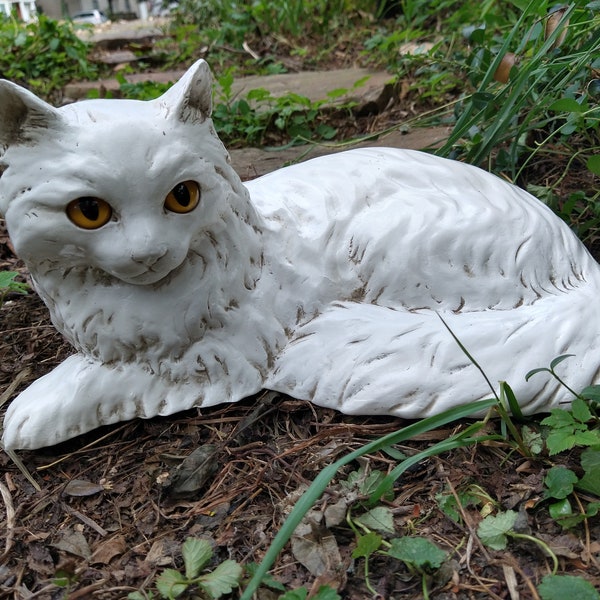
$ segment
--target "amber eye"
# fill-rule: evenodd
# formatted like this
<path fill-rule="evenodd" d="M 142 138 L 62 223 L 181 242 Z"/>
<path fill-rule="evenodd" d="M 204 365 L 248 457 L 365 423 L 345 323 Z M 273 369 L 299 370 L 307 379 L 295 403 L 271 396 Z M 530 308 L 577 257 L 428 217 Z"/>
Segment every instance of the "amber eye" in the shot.
<path fill-rule="evenodd" d="M 198 184 L 193 181 L 185 181 L 176 185 L 166 197 L 164 205 L 166 209 L 172 212 L 183 214 L 191 212 L 199 203 L 200 195 L 200 189 Z"/>
<path fill-rule="evenodd" d="M 112 208 L 107 202 L 101 199 L 92 197 L 83 197 L 72 201 L 67 205 L 66 212 L 70 220 L 76 225 L 81 228 L 90 230 L 99 228 L 106 224 L 111 219 L 112 213 Z"/>

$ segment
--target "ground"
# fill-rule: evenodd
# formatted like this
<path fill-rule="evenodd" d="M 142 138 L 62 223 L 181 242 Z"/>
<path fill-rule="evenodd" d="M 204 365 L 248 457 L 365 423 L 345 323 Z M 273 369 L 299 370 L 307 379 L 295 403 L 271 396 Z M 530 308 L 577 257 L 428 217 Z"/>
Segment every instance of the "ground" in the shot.
<path fill-rule="evenodd" d="M 229 558 L 246 565 L 261 560 L 296 499 L 325 466 L 372 439 L 408 425 L 399 419 L 351 417 L 285 397 L 265 393 L 237 404 L 108 426 L 54 447 L 19 454 L 42 490 L 37 492 L 7 456 L 0 453 L 0 493 L 0 598 L 53 600 L 59 598 L 126 598 L 131 591 L 149 592 L 162 569 L 182 566 L 181 545 L 188 536 L 210 538 L 215 550 L 213 566 Z M 431 540 L 448 555 L 443 567 L 426 576 L 430 597 L 437 600 L 505 598 L 538 599 L 537 585 L 552 569 L 551 561 L 534 542 L 511 540 L 506 550 L 494 551 L 482 546 L 474 532 L 486 511 L 511 509 L 519 513 L 518 529 L 548 543 L 559 559 L 559 573 L 581 576 L 600 587 L 600 522 L 592 518 L 567 531 L 550 518 L 543 495 L 543 478 L 553 463 L 578 469 L 578 451 L 561 454 L 553 461 L 524 457 L 505 442 L 490 442 L 425 459 L 408 470 L 396 483 L 393 495 L 382 502 L 393 513 L 395 534 L 387 537 L 418 536 Z M 357 535 L 345 520 L 346 509 L 356 518 L 367 510 L 364 486 L 349 493 L 343 483 L 357 473 L 389 472 L 397 462 L 384 452 L 376 452 L 341 469 L 315 507 L 317 511 L 301 536 L 285 547 L 271 573 L 288 589 L 304 586 L 313 592 L 326 583 L 347 600 L 422 598 L 421 578 L 397 560 L 377 554 L 369 560 L 368 588 L 364 559 L 352 557 Z M 25 386 L 61 362 L 72 350 L 50 324 L 46 308 L 35 294 L 9 296 L 0 310 L 0 401 L 6 402 Z M 395 449 L 409 456 L 469 425 L 464 421 L 409 440 Z M 3 226 L 0 230 L 0 270 L 18 270 L 26 281 L 26 269 L 14 254 Z M 362 132 L 391 121 L 398 116 L 390 113 L 363 121 Z M 341 503 L 343 516 L 325 524 L 318 516 Z M 263 586 L 256 597 L 262 600 L 276 599 L 280 593 Z M 455 495 L 471 498 L 464 507 L 454 505 L 454 519 L 448 513 Z M 488 433 L 501 431 L 499 421 L 488 423 Z M 209 454 L 189 467 L 200 451 Z"/>

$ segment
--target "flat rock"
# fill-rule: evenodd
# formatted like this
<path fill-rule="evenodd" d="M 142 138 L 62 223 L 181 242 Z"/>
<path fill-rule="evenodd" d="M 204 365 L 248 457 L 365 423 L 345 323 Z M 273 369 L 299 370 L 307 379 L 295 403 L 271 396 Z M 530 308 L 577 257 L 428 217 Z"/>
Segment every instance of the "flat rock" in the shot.
<path fill-rule="evenodd" d="M 230 149 L 232 164 L 243 180 L 250 180 L 290 164 L 329 154 L 360 147 L 391 147 L 420 150 L 425 149 L 432 149 L 442 144 L 448 137 L 450 129 L 446 127 L 435 127 L 433 128 L 419 128 L 405 132 L 397 130 L 372 138 L 359 140 L 353 143 L 333 144 L 322 144 L 306 145 L 289 148 L 267 150 L 255 148 Z"/>
<path fill-rule="evenodd" d="M 347 90 L 346 94 L 331 100 L 331 104 L 353 100 L 364 103 L 377 100 L 393 77 L 389 73 L 361 68 L 278 74 L 274 75 L 241 77 L 234 80 L 231 90 L 232 97 L 243 95 L 254 89 L 266 89 L 275 97 L 280 97 L 290 93 L 298 94 L 308 98 L 313 102 L 327 99 L 330 92 L 338 90 Z M 86 98 L 90 90 L 103 90 L 110 91 L 114 97 L 118 95 L 120 84 L 115 78 L 95 81 L 70 83 L 64 89 L 65 97 L 73 101 Z M 179 70 L 148 73 L 128 74 L 124 78 L 130 83 L 140 83 L 146 81 L 153 81 L 157 83 L 175 83 L 185 72 Z M 215 96 L 219 98 L 218 88 Z M 353 86 L 362 81 L 362 85 Z"/>

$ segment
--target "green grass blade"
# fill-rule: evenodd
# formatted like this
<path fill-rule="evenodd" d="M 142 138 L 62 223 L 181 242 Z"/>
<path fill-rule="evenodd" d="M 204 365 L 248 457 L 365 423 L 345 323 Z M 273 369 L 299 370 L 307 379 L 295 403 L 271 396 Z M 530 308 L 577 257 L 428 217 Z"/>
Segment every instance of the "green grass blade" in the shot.
<path fill-rule="evenodd" d="M 476 433 L 484 426 L 484 422 L 477 422 L 475 428 L 472 426 L 463 432 L 442 441 L 404 460 L 391 471 L 381 482 L 369 497 L 368 504 L 373 505 L 386 493 L 391 489 L 395 481 L 409 468 L 424 459 L 433 456 L 461 447 L 472 445 L 478 442 L 492 440 L 503 440 L 502 436 L 498 435 L 491 435 L 475 437 L 470 437 L 469 434 Z"/>
<path fill-rule="evenodd" d="M 322 470 L 305 493 L 299 499 L 279 531 L 241 596 L 239 600 L 250 600 L 268 571 L 304 516 L 312 507 L 315 501 L 318 500 L 337 472 L 341 467 L 366 454 L 377 451 L 387 446 L 395 444 L 452 422 L 472 415 L 476 413 L 482 413 L 496 405 L 496 399 L 492 398 L 456 407 L 412 424 L 400 430 L 377 439 L 348 454 Z"/>

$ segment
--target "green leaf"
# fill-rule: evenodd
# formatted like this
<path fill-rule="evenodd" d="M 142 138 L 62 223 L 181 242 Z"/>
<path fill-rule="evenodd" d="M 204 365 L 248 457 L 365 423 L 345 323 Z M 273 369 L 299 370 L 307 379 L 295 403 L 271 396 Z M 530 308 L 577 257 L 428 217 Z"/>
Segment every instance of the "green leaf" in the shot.
<path fill-rule="evenodd" d="M 550 411 L 550 415 L 542 420 L 541 424 L 550 426 L 555 429 L 558 428 L 569 428 L 571 431 L 575 423 L 575 422 L 571 413 L 563 409 L 556 408 Z"/>
<path fill-rule="evenodd" d="M 352 558 L 356 558 L 363 557 L 367 558 L 381 547 L 382 537 L 374 532 L 370 532 L 362 536 L 358 537 L 357 546 L 352 553 Z"/>
<path fill-rule="evenodd" d="M 552 103 L 548 108 L 552 111 L 557 112 L 571 112 L 580 113 L 584 111 L 584 107 L 575 100 L 571 98 L 562 98 Z"/>
<path fill-rule="evenodd" d="M 371 77 L 370 74 L 359 79 L 355 82 L 354 83 L 352 87 L 354 89 L 356 89 L 363 86 Z"/>
<path fill-rule="evenodd" d="M 302 587 L 295 590 L 292 590 L 279 597 L 279 600 L 305 600 L 309 591 L 304 587 Z"/>
<path fill-rule="evenodd" d="M 374 508 L 354 519 L 357 522 L 370 529 L 386 533 L 395 533 L 393 518 L 393 513 L 388 507 L 378 506 Z"/>
<path fill-rule="evenodd" d="M 561 575 L 545 575 L 538 587 L 538 592 L 543 600 L 565 600 L 565 598 L 573 598 L 579 600 L 599 600 L 600 596 L 591 583 L 582 578 L 577 576 Z"/>
<path fill-rule="evenodd" d="M 26 294 L 29 288 L 29 287 L 26 283 L 15 281 L 15 279 L 19 274 L 13 271 L 0 271 L 0 297 L 7 292 L 13 292 L 22 294 Z"/>
<path fill-rule="evenodd" d="M 581 459 L 581 465 L 584 471 L 588 472 L 595 471 L 600 471 L 600 449 L 594 448 L 588 448 L 582 452 Z"/>
<path fill-rule="evenodd" d="M 574 418 L 581 423 L 585 423 L 591 419 L 592 415 L 585 401 L 580 398 L 576 398 L 573 402 L 571 407 L 571 411 Z"/>
<path fill-rule="evenodd" d="M 281 582 L 276 579 L 268 572 L 263 578 L 261 584 L 275 590 L 285 592 L 285 586 Z M 245 565 L 245 568 L 249 575 L 253 577 L 256 572 L 258 567 L 257 563 L 252 562 Z"/>
<path fill-rule="evenodd" d="M 188 538 L 184 543 L 182 547 L 182 552 L 185 568 L 185 574 L 188 579 L 193 579 L 197 577 L 202 569 L 209 561 L 212 556 L 213 552 L 210 542 L 205 539 Z"/>
<path fill-rule="evenodd" d="M 573 492 L 574 484 L 578 482 L 578 477 L 574 472 L 567 468 L 560 466 L 555 466 L 550 469 L 545 477 L 544 482 L 548 489 L 545 495 L 558 499 L 564 499 Z"/>
<path fill-rule="evenodd" d="M 438 493 L 435 497 L 439 509 L 448 517 L 455 522 L 459 523 L 462 521 L 460 513 L 459 513 L 456 500 L 454 496 L 450 494 Z"/>
<path fill-rule="evenodd" d="M 556 366 L 568 358 L 576 355 L 572 354 L 563 354 L 553 359 L 550 364 L 550 370 L 554 370 Z"/>
<path fill-rule="evenodd" d="M 440 567 L 448 554 L 426 538 L 420 537 L 403 537 L 391 539 L 391 548 L 387 552 L 388 555 L 420 569 L 436 569 Z"/>
<path fill-rule="evenodd" d="M 575 446 L 576 441 L 575 437 L 571 431 L 564 429 L 557 429 L 551 431 L 548 435 L 546 442 L 550 456 L 552 456 L 571 449 Z"/>
<path fill-rule="evenodd" d="M 584 475 L 577 484 L 577 488 L 593 494 L 600 497 L 600 450 L 589 448 L 584 451 L 581 456 L 581 465 L 584 471 Z"/>
<path fill-rule="evenodd" d="M 505 548 L 507 544 L 507 539 L 506 534 L 511 531 L 516 521 L 518 514 L 514 511 L 510 510 L 499 514 L 496 516 L 490 515 L 480 522 L 478 529 L 478 535 L 483 544 L 495 550 L 501 550 Z"/>
<path fill-rule="evenodd" d="M 546 441 L 547 446 L 549 450 L 549 454 L 552 455 L 571 449 L 576 445 L 585 446 L 593 446 L 599 443 L 600 439 L 597 431 L 569 431 L 565 429 L 557 429 L 550 432 Z"/>
<path fill-rule="evenodd" d="M 378 486 L 385 477 L 384 473 L 378 470 L 374 470 L 367 475 L 361 483 L 360 481 L 359 489 L 360 493 L 364 495 L 369 496 Z"/>
<path fill-rule="evenodd" d="M 156 580 L 156 587 L 162 597 L 171 600 L 182 594 L 188 587 L 189 583 L 182 573 L 174 569 L 165 569 L 158 577 Z"/>
<path fill-rule="evenodd" d="M 17 275 L 17 272 L 9 271 L 0 271 L 0 288 L 8 288 L 9 286 L 14 280 Z"/>
<path fill-rule="evenodd" d="M 584 399 L 592 401 L 596 403 L 600 403 L 600 385 L 592 385 L 594 386 L 589 386 L 583 389 L 580 394 Z"/>
<path fill-rule="evenodd" d="M 346 88 L 337 88 L 326 93 L 327 97 L 333 100 L 344 96 L 348 93 L 348 89 Z"/>
<path fill-rule="evenodd" d="M 507 382 L 503 381 L 500 384 L 500 389 L 506 398 L 510 410 L 514 417 L 518 419 L 523 419 L 524 417 L 522 412 L 520 406 L 512 389 Z"/>
<path fill-rule="evenodd" d="M 556 520 L 559 520 L 565 517 L 573 516 L 573 512 L 572 507 L 568 499 L 564 498 L 558 502 L 549 505 L 549 512 L 552 518 Z"/>
<path fill-rule="evenodd" d="M 594 155 L 589 157 L 586 163 L 586 166 L 588 170 L 597 175 L 600 175 L 600 155 Z"/>
<path fill-rule="evenodd" d="M 472 96 L 472 100 L 474 107 L 480 110 L 486 108 L 488 104 L 494 100 L 494 95 L 490 93 L 486 92 L 475 92 Z"/>
<path fill-rule="evenodd" d="M 210 597 L 215 599 L 231 592 L 234 588 L 238 586 L 242 575 L 243 569 L 235 560 L 227 560 L 217 566 L 215 570 L 203 576 L 199 584 L 204 591 L 208 593 Z"/>
<path fill-rule="evenodd" d="M 527 381 L 534 375 L 538 373 L 544 372 L 548 372 L 550 371 L 546 368 L 536 368 L 534 369 L 529 371 L 525 376 L 525 380 Z"/>
<path fill-rule="evenodd" d="M 312 596 L 312 600 L 341 600 L 341 596 L 332 588 L 329 586 L 320 586 L 318 590 L 316 595 Z"/>

